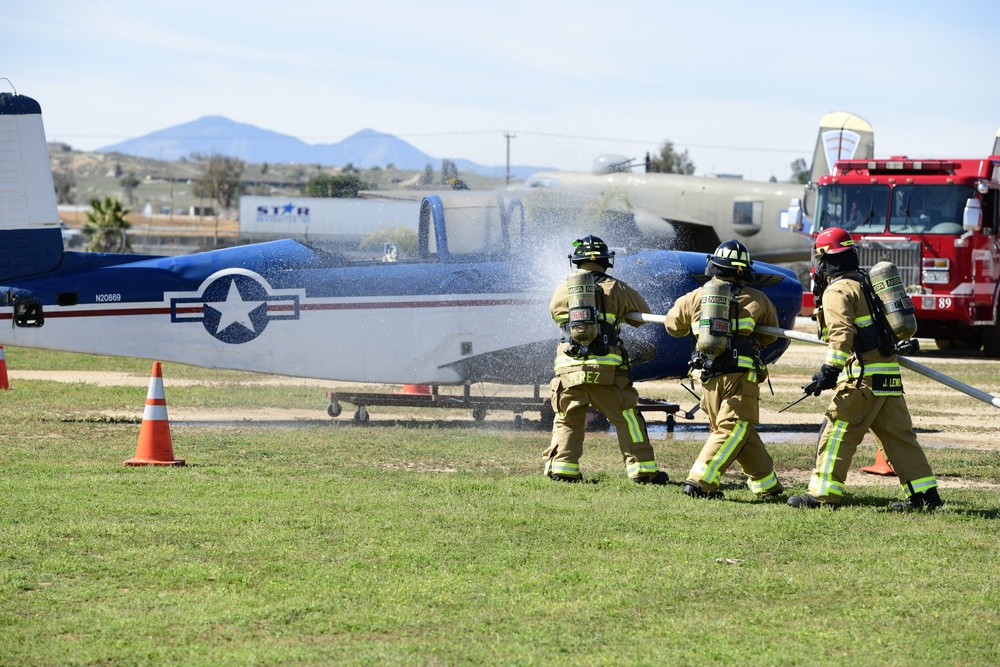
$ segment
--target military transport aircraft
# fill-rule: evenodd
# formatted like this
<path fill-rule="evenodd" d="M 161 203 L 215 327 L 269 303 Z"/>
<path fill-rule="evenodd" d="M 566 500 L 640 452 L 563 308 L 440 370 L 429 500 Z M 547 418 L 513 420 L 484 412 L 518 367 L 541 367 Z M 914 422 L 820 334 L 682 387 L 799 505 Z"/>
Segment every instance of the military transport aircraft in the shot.
<path fill-rule="evenodd" d="M 570 231 L 544 238 L 528 236 L 520 201 L 493 193 L 470 197 L 426 196 L 420 208 L 418 255 L 390 261 L 351 261 L 320 246 L 287 239 L 179 256 L 158 256 L 66 251 L 61 238 L 40 105 L 24 95 L 0 93 L 0 344 L 106 355 L 130 356 L 214 368 L 238 369 L 290 376 L 376 383 L 466 385 L 482 382 L 535 385 L 549 381 L 558 330 L 547 314 L 550 295 L 569 270 Z M 655 312 L 666 312 L 674 299 L 704 281 L 705 254 L 644 249 L 617 257 L 613 272 L 644 294 Z M 685 376 L 692 342 L 668 337 L 662 327 L 646 326 L 636 331 L 635 380 Z M 760 285 L 777 305 L 783 327 L 790 328 L 800 307 L 802 288 L 792 271 L 757 262 Z M 769 360 L 781 355 L 787 340 L 768 349 Z"/>
<path fill-rule="evenodd" d="M 630 236 L 638 237 L 643 246 L 703 252 L 711 252 L 723 240 L 736 237 L 746 245 L 755 259 L 772 262 L 809 260 L 811 240 L 801 235 L 789 234 L 785 219 L 790 197 L 804 198 L 804 186 L 800 184 L 748 181 L 736 178 L 633 172 L 634 161 L 622 156 L 601 156 L 595 162 L 593 172 L 539 172 L 530 177 L 525 186 L 530 194 L 516 188 L 532 215 L 541 216 L 546 211 L 597 211 L 609 229 L 603 230 L 609 239 L 627 244 Z M 867 121 L 846 112 L 832 112 L 821 119 L 812 165 L 811 181 L 830 173 L 837 159 L 873 157 L 874 153 L 874 133 Z"/>

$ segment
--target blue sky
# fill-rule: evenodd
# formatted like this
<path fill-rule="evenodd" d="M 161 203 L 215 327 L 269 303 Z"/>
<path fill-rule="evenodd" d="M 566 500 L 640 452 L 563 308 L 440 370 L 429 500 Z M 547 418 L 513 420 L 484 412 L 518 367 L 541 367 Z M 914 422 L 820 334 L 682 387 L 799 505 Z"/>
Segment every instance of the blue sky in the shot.
<path fill-rule="evenodd" d="M 585 171 L 602 152 L 641 157 L 667 140 L 689 153 L 699 173 L 736 173 L 752 179 L 787 178 L 794 158 L 810 159 L 820 117 L 832 110 L 852 111 L 874 125 L 876 154 L 921 157 L 985 157 L 1000 126 L 1000 93 L 995 74 L 996 26 L 1000 24 L 1000 4 L 991 0 L 954 3 L 909 0 L 905 2 L 676 2 L 672 0 L 599 2 L 334 2 L 244 0 L 240 3 L 100 1 L 76 3 L 36 0 L 6 8 L 0 45 L 0 73 L 20 92 L 41 102 L 47 136 L 86 151 L 214 114 L 316 143 L 333 143 L 366 128 L 394 134 L 437 158 L 467 158 L 486 165 L 504 165 L 509 132 L 512 163 Z M 0 80 L 0 91 L 11 92 L 10 84 Z"/>

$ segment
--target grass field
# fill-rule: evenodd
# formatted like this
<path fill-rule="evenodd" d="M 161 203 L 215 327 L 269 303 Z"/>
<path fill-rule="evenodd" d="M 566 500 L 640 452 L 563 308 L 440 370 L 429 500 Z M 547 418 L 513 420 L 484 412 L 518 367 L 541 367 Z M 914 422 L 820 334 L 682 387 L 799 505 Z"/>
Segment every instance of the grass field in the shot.
<path fill-rule="evenodd" d="M 548 433 L 490 426 L 456 427 L 454 418 L 354 426 L 347 420 L 307 421 L 296 427 L 215 426 L 189 421 L 172 426 L 174 453 L 190 464 L 184 468 L 123 467 L 135 450 L 146 389 L 22 379 L 0 397 L 0 665 L 782 665 L 1000 665 L 1000 529 L 1000 460 L 996 443 L 993 409 L 907 375 L 908 395 L 917 425 L 948 422 L 948 433 L 968 432 L 973 439 L 927 450 L 948 504 L 935 514 L 892 514 L 884 508 L 900 494 L 892 484 L 854 484 L 841 511 L 807 511 L 755 500 L 734 472 L 726 477 L 725 501 L 698 501 L 682 495 L 678 486 L 640 487 L 626 481 L 612 435 L 589 433 L 582 463 L 588 484 L 553 484 L 540 474 Z M 317 400 L 316 388 L 248 383 L 249 374 L 207 371 L 174 364 L 164 366 L 168 409 L 292 409 Z M 148 377 L 150 362 L 5 348 L 9 368 L 116 371 Z M 803 491 L 812 462 L 815 434 L 768 441 L 780 475 L 793 492 Z M 704 431 L 655 439 L 660 466 L 681 481 L 701 446 Z M 788 357 L 773 368 L 776 396 L 767 398 L 768 414 L 794 399 L 814 360 Z M 976 386 L 998 382 L 995 363 L 947 358 L 942 370 Z M 816 398 L 783 414 L 816 418 L 824 403 Z M 865 444 L 853 465 L 870 465 L 875 451 Z M 211 382 L 171 387 L 171 379 Z"/>

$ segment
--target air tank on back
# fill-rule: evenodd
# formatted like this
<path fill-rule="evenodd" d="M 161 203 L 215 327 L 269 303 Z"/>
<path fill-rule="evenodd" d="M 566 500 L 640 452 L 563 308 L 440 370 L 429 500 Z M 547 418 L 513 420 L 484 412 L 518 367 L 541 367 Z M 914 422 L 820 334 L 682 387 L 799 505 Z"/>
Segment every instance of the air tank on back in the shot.
<path fill-rule="evenodd" d="M 599 328 L 597 316 L 595 285 L 592 272 L 582 269 L 576 269 L 566 279 L 568 298 L 568 311 L 569 319 L 568 324 L 570 337 L 584 350 L 594 341 L 597 336 Z"/>
<path fill-rule="evenodd" d="M 714 277 L 702 286 L 702 294 L 697 346 L 698 351 L 706 357 L 716 358 L 726 350 L 727 339 L 731 336 L 730 305 L 730 284 Z"/>
<path fill-rule="evenodd" d="M 899 340 L 906 340 L 912 338 L 917 332 L 917 322 L 914 306 L 910 297 L 906 292 L 897 267 L 889 261 L 883 261 L 874 265 L 869 272 L 869 276 L 874 292 L 881 302 L 889 325 L 895 337 Z"/>

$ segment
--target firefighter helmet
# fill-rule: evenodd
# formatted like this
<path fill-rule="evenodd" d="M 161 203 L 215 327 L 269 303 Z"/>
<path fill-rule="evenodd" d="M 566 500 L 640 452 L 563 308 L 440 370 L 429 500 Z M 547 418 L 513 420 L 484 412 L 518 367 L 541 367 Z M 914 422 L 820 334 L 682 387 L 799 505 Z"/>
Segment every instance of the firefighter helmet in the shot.
<path fill-rule="evenodd" d="M 609 249 L 606 243 L 601 238 L 591 235 L 589 235 L 573 242 L 573 252 L 569 257 L 572 263 L 577 266 L 583 262 L 595 262 L 607 268 L 613 267 L 615 253 Z"/>
<path fill-rule="evenodd" d="M 834 275 L 859 268 L 859 259 L 853 238 L 850 233 L 840 227 L 830 227 L 819 233 L 814 241 L 813 252 L 816 265 L 825 265 L 828 274 Z"/>
<path fill-rule="evenodd" d="M 815 240 L 813 250 L 818 262 L 824 257 L 828 254 L 837 254 L 854 249 L 854 241 L 850 233 L 843 229 L 838 227 L 831 227 L 824 230 L 818 234 Z"/>
<path fill-rule="evenodd" d="M 737 240 L 731 239 L 720 244 L 712 255 L 707 255 L 706 274 L 713 276 L 718 276 L 724 278 L 732 278 L 744 283 L 753 276 L 753 263 L 749 251 L 744 244 Z"/>

